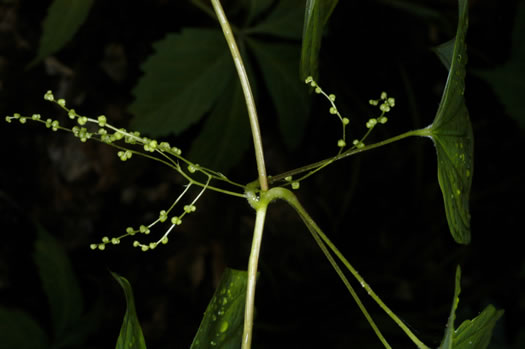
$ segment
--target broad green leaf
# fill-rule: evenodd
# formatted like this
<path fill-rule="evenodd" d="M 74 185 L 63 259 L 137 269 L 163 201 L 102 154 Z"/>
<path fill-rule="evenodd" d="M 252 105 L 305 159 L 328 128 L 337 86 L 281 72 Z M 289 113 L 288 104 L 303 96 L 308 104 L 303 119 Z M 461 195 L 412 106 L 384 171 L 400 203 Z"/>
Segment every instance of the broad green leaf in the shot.
<path fill-rule="evenodd" d="M 459 0 L 459 21 L 457 34 L 451 51 L 452 43 L 447 43 L 437 48 L 440 58 L 447 63 L 449 70 L 447 81 L 436 116 L 432 124 L 428 128 L 430 136 L 433 140 L 437 150 L 438 166 L 438 180 L 443 196 L 446 215 L 450 231 L 454 239 L 459 243 L 468 244 L 471 238 L 470 225 L 469 200 L 472 180 L 473 164 L 473 149 L 474 141 L 472 128 L 464 98 L 466 66 L 467 57 L 465 39 L 468 23 L 467 0 Z"/>
<path fill-rule="evenodd" d="M 476 72 L 476 74 L 487 81 L 492 87 L 495 93 L 505 108 L 508 115 L 516 120 L 523 129 L 525 129 L 525 103 L 522 102 L 525 100 L 525 1 L 520 1 L 517 6 L 512 39 L 512 46 L 509 60 L 502 65 L 492 70 L 480 72 Z"/>
<path fill-rule="evenodd" d="M 255 57 L 261 68 L 266 85 L 278 113 L 280 130 L 286 145 L 291 149 L 295 148 L 301 140 L 306 123 L 309 109 L 309 100 L 307 92 L 303 82 L 296 76 L 296 68 L 299 61 L 299 47 L 295 45 L 274 43 L 265 43 L 255 40 L 248 40 L 249 47 L 253 50 Z"/>
<path fill-rule="evenodd" d="M 465 320 L 457 329 L 454 334 L 454 349 L 469 349 L 474 348 L 479 349 L 483 349 L 487 348 L 490 342 L 494 327 L 498 319 L 503 315 L 504 311 L 502 310 L 496 310 L 493 305 L 488 305 L 480 315 L 471 320 Z"/>
<path fill-rule="evenodd" d="M 180 133 L 201 119 L 204 114 L 209 111 L 216 102 L 222 95 L 227 82 L 234 73 L 232 60 L 220 30 L 198 29 L 185 29 L 179 34 L 170 34 L 164 39 L 154 44 L 155 51 L 142 66 L 144 75 L 132 91 L 136 98 L 129 109 L 135 116 L 132 121 L 131 127 L 154 136 L 160 136 L 172 133 Z"/>
<path fill-rule="evenodd" d="M 456 272 L 455 290 L 453 303 L 447 324 L 444 337 L 439 349 L 485 349 L 489 344 L 496 321 L 502 316 L 504 310 L 497 310 L 491 305 L 487 306 L 481 314 L 471 320 L 465 320 L 456 330 L 454 324 L 457 309 L 459 301 L 461 272 L 459 265 Z"/>
<path fill-rule="evenodd" d="M 338 2 L 338 0 L 307 0 L 306 3 L 305 14 L 303 28 L 303 34 L 301 56 L 300 74 L 303 81 L 307 76 L 311 76 L 317 79 L 318 67 L 318 59 L 324 27 Z"/>
<path fill-rule="evenodd" d="M 75 34 L 87 18 L 94 0 L 54 0 L 48 10 L 48 14 L 43 24 L 43 31 L 40 42 L 37 56 L 29 65 L 29 67 L 33 66 L 48 56 L 60 50 Z"/>
<path fill-rule="evenodd" d="M 301 33 L 304 16 L 303 9 L 304 0 L 279 0 L 273 10 L 261 21 L 250 28 L 248 28 L 245 32 L 252 33 L 266 34 L 287 39 L 301 39 Z"/>
<path fill-rule="evenodd" d="M 125 294 L 127 307 L 116 346 L 116 349 L 145 349 L 146 345 L 138 318 L 136 313 L 132 288 L 128 280 L 111 271 L 112 276 L 115 278 L 122 288 Z"/>
<path fill-rule="evenodd" d="M 36 321 L 26 313 L 18 310 L 8 310 L 0 306 L 0 349 L 44 349 L 49 348 L 48 339 L 46 334 Z"/>
<path fill-rule="evenodd" d="M 77 281 L 70 262 L 65 252 L 55 239 L 45 231 L 42 227 L 38 227 L 38 238 L 35 243 L 35 250 L 33 255 L 43 287 L 49 302 L 51 315 L 55 338 L 60 338 L 67 335 L 67 334 L 80 318 L 83 311 L 83 298 L 81 290 Z"/>
<path fill-rule="evenodd" d="M 227 172 L 232 166 L 238 163 L 250 144 L 250 134 L 247 111 L 239 81 L 233 78 L 231 78 L 221 98 L 217 103 L 206 120 L 203 129 L 193 143 L 191 149 L 189 157 L 195 161 L 209 168 L 216 169 L 223 172 Z"/>
<path fill-rule="evenodd" d="M 198 331 L 191 346 L 191 349 L 236 349 L 240 348 L 242 335 L 244 316 L 245 296 L 247 280 L 247 272 L 230 269 L 226 269 L 218 286 L 206 310 Z"/>

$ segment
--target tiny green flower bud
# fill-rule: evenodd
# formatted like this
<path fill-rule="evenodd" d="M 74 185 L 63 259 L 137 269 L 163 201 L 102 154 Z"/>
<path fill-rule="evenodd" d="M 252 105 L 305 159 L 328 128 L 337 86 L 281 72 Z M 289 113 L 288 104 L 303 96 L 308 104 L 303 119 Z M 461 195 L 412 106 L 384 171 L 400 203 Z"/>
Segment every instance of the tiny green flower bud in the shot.
<path fill-rule="evenodd" d="M 333 94 L 331 94 L 328 96 L 331 101 L 334 102 L 336 98 L 337 97 Z"/>
<path fill-rule="evenodd" d="M 33 114 L 32 116 L 32 120 L 40 120 L 41 116 L 40 114 Z"/>
<path fill-rule="evenodd" d="M 144 245 L 142 245 L 141 248 L 142 251 L 145 252 L 149 249 L 148 246 Z"/>
<path fill-rule="evenodd" d="M 152 249 L 153 249 L 157 246 L 156 243 L 152 242 L 149 244 L 149 248 Z"/>
<path fill-rule="evenodd" d="M 390 107 L 394 107 L 395 105 L 395 98 L 390 97 L 390 98 L 387 99 L 387 102 Z"/>
<path fill-rule="evenodd" d="M 350 121 L 349 120 L 348 118 L 344 117 L 342 120 L 343 125 L 348 125 Z"/>
<path fill-rule="evenodd" d="M 100 115 L 99 117 L 98 115 L 97 121 L 98 119 L 98 124 L 100 127 L 104 127 L 106 125 L 107 121 L 106 116 L 102 115 Z"/>
<path fill-rule="evenodd" d="M 61 107 L 65 107 L 66 103 L 67 102 L 63 99 L 58 99 L 57 102 L 57 104 L 61 106 Z"/>
<path fill-rule="evenodd" d="M 332 114 L 337 114 L 337 109 L 335 107 L 331 107 L 329 111 L 331 115 Z"/>
<path fill-rule="evenodd" d="M 133 247 L 138 247 L 140 245 L 139 241 L 135 240 L 133 243 Z"/>
<path fill-rule="evenodd" d="M 99 250 L 104 250 L 105 249 L 105 245 L 103 244 L 99 244 L 98 247 Z"/>
<path fill-rule="evenodd" d="M 187 213 L 191 213 L 196 211 L 196 207 L 193 205 L 185 205 L 184 207 L 184 211 Z"/>
<path fill-rule="evenodd" d="M 166 236 L 162 238 L 161 243 L 163 244 L 167 244 L 168 242 L 168 237 Z"/>
<path fill-rule="evenodd" d="M 82 126 L 86 124 L 87 122 L 87 117 L 83 116 L 82 116 L 78 118 L 77 123 Z"/>
<path fill-rule="evenodd" d="M 74 109 L 70 109 L 68 112 L 68 117 L 71 119 L 75 119 L 75 118 L 77 115 Z"/>
<path fill-rule="evenodd" d="M 381 94 L 381 97 L 379 97 L 383 100 L 386 100 L 387 98 L 387 93 L 383 91 Z"/>
<path fill-rule="evenodd" d="M 369 104 L 373 106 L 377 106 L 378 105 L 378 101 L 376 100 L 374 100 L 370 99 L 369 102 Z"/>
<path fill-rule="evenodd" d="M 54 98 L 53 94 L 51 90 L 49 90 L 45 93 L 44 98 L 45 100 L 52 101 L 54 100 Z"/>
<path fill-rule="evenodd" d="M 20 116 L 19 121 L 21 124 L 25 124 L 26 122 L 26 117 L 21 117 Z"/>
<path fill-rule="evenodd" d="M 286 178 L 285 176 L 285 181 L 289 182 L 292 181 L 292 176 L 287 176 Z"/>
<path fill-rule="evenodd" d="M 172 224 L 176 225 L 180 225 L 182 222 L 182 220 L 178 217 L 175 216 L 171 218 L 171 220 Z"/>
<path fill-rule="evenodd" d="M 187 168 L 190 173 L 195 173 L 196 169 L 194 165 L 190 164 Z"/>
<path fill-rule="evenodd" d="M 346 142 L 342 139 L 339 139 L 337 143 L 338 147 L 343 148 L 346 146 Z"/>
<path fill-rule="evenodd" d="M 320 94 L 322 91 L 320 87 L 316 87 L 315 89 L 315 93 Z"/>
<path fill-rule="evenodd" d="M 104 243 L 108 243 L 109 242 L 109 238 L 106 236 L 105 235 L 102 239 L 102 240 Z"/>
<path fill-rule="evenodd" d="M 292 189 L 296 190 L 299 189 L 300 185 L 301 184 L 297 181 L 295 181 L 291 183 L 291 185 Z"/>
<path fill-rule="evenodd" d="M 370 118 L 366 124 L 366 127 L 370 129 L 370 128 L 374 127 L 377 123 L 377 120 L 374 118 Z"/>
<path fill-rule="evenodd" d="M 380 105 L 380 110 L 384 112 L 389 112 L 391 108 L 390 107 L 388 103 L 384 103 Z"/>
<path fill-rule="evenodd" d="M 384 116 L 380 117 L 378 120 L 381 124 L 385 124 L 388 120 L 388 118 Z"/>
<path fill-rule="evenodd" d="M 114 245 L 116 245 L 120 243 L 120 240 L 114 237 L 114 238 L 111 239 L 111 243 Z"/>
<path fill-rule="evenodd" d="M 131 227 L 127 227 L 126 229 L 126 233 L 130 235 L 134 235 L 135 233 L 134 229 Z"/>
<path fill-rule="evenodd" d="M 308 84 L 312 82 L 313 81 L 313 77 L 312 76 L 308 76 L 305 80 L 305 83 Z"/>
<path fill-rule="evenodd" d="M 97 249 L 98 245 L 96 244 L 90 244 L 90 249 L 93 250 Z"/>
<path fill-rule="evenodd" d="M 54 120 L 51 125 L 53 131 L 57 131 L 59 127 L 59 122 L 58 120 Z"/>

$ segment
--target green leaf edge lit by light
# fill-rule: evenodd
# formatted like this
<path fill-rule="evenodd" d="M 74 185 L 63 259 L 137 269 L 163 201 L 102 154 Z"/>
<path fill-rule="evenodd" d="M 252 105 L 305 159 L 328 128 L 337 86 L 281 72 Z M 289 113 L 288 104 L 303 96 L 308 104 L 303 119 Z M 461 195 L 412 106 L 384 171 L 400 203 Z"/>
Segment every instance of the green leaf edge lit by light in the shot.
<path fill-rule="evenodd" d="M 124 292 L 126 300 L 126 310 L 120 332 L 117 340 L 116 349 L 146 349 L 146 346 L 142 331 L 136 312 L 132 288 L 128 280 L 111 271 L 111 274 L 120 285 Z"/>
<path fill-rule="evenodd" d="M 447 220 L 451 234 L 457 243 L 467 244 L 471 241 L 469 200 L 472 182 L 473 166 L 473 148 L 474 140 L 472 128 L 464 98 L 466 66 L 467 57 L 465 40 L 468 24 L 468 2 L 464 0 L 459 0 L 459 17 L 456 38 L 451 42 L 445 43 L 436 49 L 439 57 L 449 70 L 447 81 L 437 113 L 433 122 L 425 131 L 425 135 L 430 136 L 433 140 L 436 147 L 438 160 L 438 180 L 442 192 Z"/>
<path fill-rule="evenodd" d="M 206 310 L 196 335 L 190 349 L 239 349 L 241 344 L 243 326 L 247 279 L 247 272 L 228 268 L 224 272 L 220 282 Z"/>

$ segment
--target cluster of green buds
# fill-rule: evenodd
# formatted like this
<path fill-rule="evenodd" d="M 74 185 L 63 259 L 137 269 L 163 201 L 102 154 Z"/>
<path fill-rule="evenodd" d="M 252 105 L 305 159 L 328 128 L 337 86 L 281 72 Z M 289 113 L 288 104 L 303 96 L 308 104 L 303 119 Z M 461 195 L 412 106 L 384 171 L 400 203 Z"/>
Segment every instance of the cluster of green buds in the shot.
<path fill-rule="evenodd" d="M 122 161 L 126 161 L 136 154 L 161 162 L 181 174 L 188 182 L 184 190 L 168 209 L 160 211 L 159 216 L 155 221 L 148 225 L 141 225 L 137 228 L 128 227 L 122 235 L 114 237 L 103 236 L 101 243 L 90 244 L 91 249 L 104 250 L 107 244 L 118 245 L 123 238 L 140 234 L 149 235 L 151 228 L 157 224 L 167 222 L 171 223 L 166 232 L 156 241 L 144 244 L 135 239 L 132 245 L 144 251 L 152 250 L 160 244 L 166 244 L 170 233 L 174 228 L 182 223 L 183 217 L 196 211 L 196 202 L 208 188 L 225 193 L 242 197 L 242 194 L 209 186 L 211 179 L 220 180 L 239 187 L 244 187 L 231 181 L 223 175 L 193 163 L 183 157 L 180 149 L 172 146 L 167 142 L 160 142 L 156 140 L 141 136 L 139 132 L 130 132 L 123 128 L 117 128 L 108 123 L 106 116 L 102 115 L 94 118 L 80 115 L 73 109 L 67 107 L 65 99 L 56 99 L 51 91 L 46 91 L 44 99 L 54 103 L 64 110 L 69 118 L 77 124 L 70 128 L 62 126 L 58 120 L 50 119 L 43 120 L 39 114 L 34 114 L 30 117 L 23 116 L 18 113 L 5 117 L 6 122 L 10 123 L 17 119 L 23 125 L 29 120 L 41 123 L 54 131 L 61 130 L 70 132 L 82 142 L 92 139 L 109 145 L 117 149 L 117 155 Z M 178 215 L 170 215 L 174 208 L 188 191 L 194 185 L 202 188 L 190 204 L 183 206 L 183 211 Z M 193 177 L 197 173 L 203 175 L 208 179 L 200 182 Z M 186 164 L 186 169 L 182 168 L 181 163 Z"/>
<path fill-rule="evenodd" d="M 329 113 L 337 116 L 340 121 L 342 125 L 342 138 L 338 139 L 337 144 L 341 152 L 346 146 L 346 127 L 350 121 L 347 117 L 343 117 L 340 113 L 335 103 L 336 97 L 334 94 L 327 94 L 317 83 L 312 76 L 308 76 L 305 80 L 305 83 L 310 85 L 314 90 L 316 94 L 321 94 L 330 102 L 330 106 Z"/>
<path fill-rule="evenodd" d="M 370 105 L 379 107 L 381 114 L 376 118 L 370 118 L 365 125 L 368 130 L 364 136 L 360 139 L 354 139 L 352 142 L 353 148 L 362 148 L 365 146 L 364 141 L 376 124 L 385 124 L 389 119 L 384 115 L 389 112 L 395 105 L 395 99 L 388 96 L 386 92 L 382 92 L 379 99 L 375 100 L 369 100 Z M 346 138 L 346 127 L 349 123 L 349 119 L 341 115 L 335 103 L 336 97 L 334 94 L 329 94 L 325 92 L 311 76 L 310 76 L 305 79 L 305 83 L 309 85 L 313 88 L 315 93 L 323 95 L 330 103 L 329 113 L 338 117 L 342 125 L 342 137 L 336 141 L 339 148 L 339 153 L 341 153 L 347 145 Z"/>

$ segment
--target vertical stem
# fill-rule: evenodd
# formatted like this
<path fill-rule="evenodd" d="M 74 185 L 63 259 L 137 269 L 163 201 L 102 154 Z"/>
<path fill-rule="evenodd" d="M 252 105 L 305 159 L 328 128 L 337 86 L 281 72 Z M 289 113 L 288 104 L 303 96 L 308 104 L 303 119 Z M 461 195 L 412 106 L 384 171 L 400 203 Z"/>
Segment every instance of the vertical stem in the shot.
<path fill-rule="evenodd" d="M 258 172 L 259 184 L 262 191 L 268 191 L 268 183 L 265 165 L 262 141 L 255 104 L 245 67 L 230 26 L 219 0 L 211 0 L 211 2 L 215 11 L 232 55 L 233 60 L 239 77 L 248 111 L 255 151 Z"/>
<path fill-rule="evenodd" d="M 242 349 L 250 349 L 251 347 L 254 312 L 254 305 L 256 285 L 257 272 L 259 256 L 263 233 L 265 219 L 267 210 L 268 202 L 263 202 L 256 209 L 256 218 L 253 236 L 252 245 L 248 266 L 248 276 L 246 298 L 245 307 L 244 326 L 242 340 Z"/>

